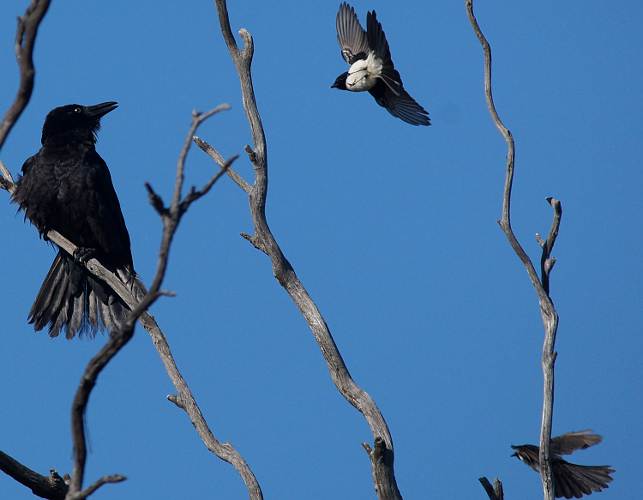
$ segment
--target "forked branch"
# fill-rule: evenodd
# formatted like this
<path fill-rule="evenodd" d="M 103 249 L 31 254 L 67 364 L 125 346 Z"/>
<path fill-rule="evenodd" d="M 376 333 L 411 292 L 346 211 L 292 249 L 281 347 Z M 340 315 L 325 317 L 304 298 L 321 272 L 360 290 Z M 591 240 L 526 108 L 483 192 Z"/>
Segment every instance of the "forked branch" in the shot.
<path fill-rule="evenodd" d="M 470 22 L 475 33 L 482 46 L 484 54 L 484 93 L 491 118 L 503 137 L 507 145 L 506 170 L 503 197 L 502 214 L 499 224 L 512 248 L 523 264 L 538 296 L 541 315 L 545 332 L 542 355 L 543 387 L 543 402 L 540 438 L 540 468 L 545 500 L 554 500 L 554 488 L 549 449 L 552 423 L 554 394 L 554 366 L 556 357 L 555 344 L 558 322 L 558 315 L 549 294 L 549 275 L 555 261 L 551 254 L 558 232 L 562 210 L 560 202 L 552 198 L 547 199 L 554 211 L 554 220 L 546 241 L 542 242 L 541 275 L 540 279 L 532 262 L 515 235 L 511 226 L 510 213 L 511 195 L 515 162 L 515 144 L 512 134 L 499 117 L 493 100 L 491 75 L 492 65 L 491 48 L 478 23 L 473 11 L 473 0 L 465 0 L 465 5 Z"/>
<path fill-rule="evenodd" d="M 495 479 L 493 485 L 490 482 L 486 477 L 480 477 L 479 481 L 482 485 L 490 500 L 504 500 L 504 495 L 502 483 L 499 479 Z"/>
<path fill-rule="evenodd" d="M 193 187 L 185 197 L 181 195 L 185 178 L 185 164 L 193 134 L 203 121 L 224 109 L 228 109 L 228 105 L 222 105 L 206 113 L 193 113 L 192 123 L 178 159 L 173 199 L 170 206 L 166 207 L 159 195 L 155 193 L 150 184 L 146 184 L 151 203 L 161 218 L 163 229 L 156 272 L 150 289 L 145 291 L 141 285 L 134 297 L 143 296 L 132 308 L 125 321 L 110 333 L 109 341 L 87 365 L 72 405 L 72 434 L 74 442 L 74 466 L 69 489 L 66 500 L 81 500 L 104 484 L 123 480 L 123 476 L 107 476 L 101 479 L 85 490 L 81 491 L 86 460 L 86 448 L 84 418 L 90 395 L 100 373 L 120 350 L 129 342 L 133 335 L 136 322 L 160 296 L 168 294 L 160 289 L 167 270 L 171 245 L 181 220 L 191 204 L 210 190 L 234 159 L 229 162 L 224 169 L 214 175 L 202 189 L 198 190 Z"/>
<path fill-rule="evenodd" d="M 208 192 L 224 173 L 228 171 L 234 158 L 222 163 L 222 168 L 200 189 L 192 187 L 186 196 L 170 207 L 165 207 L 159 195 L 151 191 L 151 202 L 163 220 L 164 228 L 157 273 L 149 293 L 137 278 L 131 286 L 126 285 L 119 277 L 108 270 L 97 259 L 90 259 L 85 265 L 90 272 L 108 284 L 133 311 L 126 323 L 128 331 L 137 318 L 148 332 L 175 387 L 177 394 L 167 397 L 174 402 L 180 402 L 179 407 L 184 410 L 207 448 L 218 457 L 234 466 L 244 480 L 251 499 L 262 500 L 261 490 L 255 477 L 247 463 L 231 444 L 217 440 L 204 417 L 188 385 L 177 366 L 166 337 L 154 319 L 146 310 L 163 293 L 160 288 L 169 253 L 169 244 L 178 225 L 178 221 L 192 203 Z M 84 435 L 81 431 L 82 417 L 91 388 L 104 365 L 129 340 L 127 330 L 124 335 L 112 335 L 107 345 L 88 365 L 88 380 L 83 377 L 74 405 L 75 448 L 81 452 L 75 453 L 75 487 L 72 498 L 83 498 L 102 485 L 122 476 L 106 476 L 84 490 L 80 491 L 84 473 Z M 206 118 L 228 107 L 223 105 L 207 113 L 193 113 L 193 122 L 186 139 L 186 143 L 179 158 L 179 165 L 183 167 L 192 137 L 199 125 Z M 48 231 L 47 238 L 72 256 L 78 247 L 55 231 Z M 0 162 L 0 187 L 12 194 L 15 189 L 14 180 L 4 164 Z M 181 192 L 184 177 L 177 172 L 175 191 Z M 172 214 L 179 214 L 178 220 Z M 26 476 L 23 483 L 31 478 Z"/>

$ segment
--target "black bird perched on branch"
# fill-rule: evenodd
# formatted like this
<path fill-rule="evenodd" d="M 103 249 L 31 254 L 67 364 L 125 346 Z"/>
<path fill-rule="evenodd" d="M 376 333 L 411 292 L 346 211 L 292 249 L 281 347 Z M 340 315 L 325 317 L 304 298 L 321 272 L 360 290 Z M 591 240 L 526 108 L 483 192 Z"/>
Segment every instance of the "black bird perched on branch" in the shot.
<path fill-rule="evenodd" d="M 29 320 L 38 332 L 48 324 L 50 337 L 55 337 L 65 329 L 67 339 L 83 333 L 93 336 L 99 330 L 106 329 L 110 330 L 119 325 L 129 309 L 106 283 L 92 276 L 81 263 L 95 257 L 111 271 L 129 279 L 134 274 L 129 236 L 107 165 L 94 148 L 101 117 L 118 107 L 116 102 L 105 102 L 94 106 L 68 105 L 53 109 L 46 117 L 41 136 L 42 147 L 37 154 L 27 159 L 22 167 L 22 176 L 18 181 L 13 198 L 43 237 L 50 230 L 56 230 L 79 247 L 73 257 L 60 249 L 45 279 L 30 311 Z"/>
<path fill-rule="evenodd" d="M 601 442 L 603 438 L 589 430 L 584 430 L 565 434 L 552 438 L 550 444 L 550 458 L 553 476 L 555 497 L 580 498 L 593 492 L 599 492 L 608 487 L 608 483 L 614 479 L 609 475 L 616 471 L 609 466 L 588 466 L 573 464 L 562 459 L 560 455 L 570 454 L 579 449 L 585 449 Z M 515 456 L 536 471 L 540 473 L 539 446 L 525 444 L 511 447 L 517 451 L 511 456 Z"/>
<path fill-rule="evenodd" d="M 374 97 L 377 103 L 385 108 L 393 115 L 412 125 L 430 125 L 429 113 L 411 97 L 404 89 L 400 75 L 394 67 L 389 48 L 382 26 L 377 20 L 375 11 L 368 11 L 367 16 L 367 32 L 364 31 L 353 8 L 344 2 L 340 5 L 336 20 L 337 35 L 342 56 L 351 67 L 337 78 L 331 88 L 356 92 L 367 91 Z"/>

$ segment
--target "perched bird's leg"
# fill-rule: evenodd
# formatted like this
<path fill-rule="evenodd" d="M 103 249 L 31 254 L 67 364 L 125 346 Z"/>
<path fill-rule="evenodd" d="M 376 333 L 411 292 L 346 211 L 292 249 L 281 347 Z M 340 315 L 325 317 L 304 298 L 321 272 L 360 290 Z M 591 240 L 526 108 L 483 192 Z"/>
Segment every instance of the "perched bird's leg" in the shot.
<path fill-rule="evenodd" d="M 76 261 L 85 264 L 92 258 L 96 255 L 96 248 L 86 247 L 78 247 L 74 252 L 73 256 Z"/>

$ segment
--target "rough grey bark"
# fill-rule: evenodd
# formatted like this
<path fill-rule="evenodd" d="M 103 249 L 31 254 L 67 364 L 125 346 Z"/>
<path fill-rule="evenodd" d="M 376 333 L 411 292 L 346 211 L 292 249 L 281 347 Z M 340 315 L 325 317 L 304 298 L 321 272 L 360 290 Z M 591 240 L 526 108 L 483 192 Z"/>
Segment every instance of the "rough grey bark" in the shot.
<path fill-rule="evenodd" d="M 541 277 L 539 277 L 532 262 L 519 242 L 512 229 L 510 215 L 511 195 L 515 163 L 515 144 L 512 134 L 499 117 L 493 100 L 491 76 L 492 61 L 491 48 L 478 23 L 473 11 L 473 0 L 465 0 L 465 7 L 471 24 L 476 35 L 482 46 L 484 55 L 484 92 L 491 118 L 507 144 L 506 173 L 505 177 L 501 218 L 498 222 L 512 248 L 524 266 L 538 296 L 541 316 L 545 332 L 542 352 L 543 390 L 543 402 L 540 437 L 540 458 L 542 483 L 545 500 L 554 500 L 554 489 L 549 450 L 551 435 L 554 395 L 554 366 L 556 358 L 555 344 L 558 322 L 558 315 L 549 293 L 549 275 L 556 261 L 551 255 L 558 232 L 562 211 L 561 202 L 551 197 L 546 199 L 553 209 L 553 223 L 546 241 L 537 238 L 542 248 L 541 263 Z"/>
<path fill-rule="evenodd" d="M 385 420 L 370 395 L 358 386 L 352 378 L 330 332 L 329 328 L 316 305 L 297 276 L 292 266 L 283 253 L 269 227 L 265 212 L 268 184 L 268 157 L 266 140 L 254 93 L 251 69 L 254 47 L 251 34 L 245 28 L 238 31 L 244 42 L 243 48 L 238 47 L 231 29 L 225 0 L 215 0 L 222 34 L 236 68 L 240 80 L 243 104 L 251 131 L 253 145 L 245 147 L 254 169 L 255 181 L 252 185 L 235 179 L 238 185 L 248 194 L 250 210 L 254 228 L 254 235 L 241 235 L 270 258 L 274 276 L 291 298 L 308 324 L 320 348 L 333 382 L 339 391 L 365 418 L 372 432 L 374 440 L 374 450 L 368 448 L 375 488 L 379 499 L 394 500 L 402 498 L 395 480 L 394 469 L 394 455 L 392 438 Z M 195 142 L 221 166 L 220 155 L 203 140 L 195 138 Z"/>

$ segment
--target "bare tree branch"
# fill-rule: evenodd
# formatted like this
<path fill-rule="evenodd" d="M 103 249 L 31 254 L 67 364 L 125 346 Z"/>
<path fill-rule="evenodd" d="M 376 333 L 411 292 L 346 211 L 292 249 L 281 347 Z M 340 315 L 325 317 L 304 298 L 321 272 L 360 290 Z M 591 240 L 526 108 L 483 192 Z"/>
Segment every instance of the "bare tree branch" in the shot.
<path fill-rule="evenodd" d="M 238 73 L 241 86 L 243 104 L 252 134 L 253 146 L 246 147 L 255 175 L 255 183 L 250 187 L 242 187 L 248 194 L 255 235 L 244 235 L 250 242 L 270 258 L 274 276 L 289 295 L 307 322 L 322 352 L 332 379 L 337 388 L 347 401 L 363 414 L 373 434 L 375 452 L 369 453 L 376 491 L 379 499 L 402 499 L 396 483 L 393 465 L 394 456 L 392 439 L 387 424 L 372 398 L 354 382 L 336 345 L 326 322 L 281 250 L 270 230 L 265 213 L 268 183 L 268 164 L 266 140 L 254 93 L 251 70 L 254 47 L 251 34 L 245 28 L 238 31 L 244 42 L 242 49 L 238 47 L 231 29 L 225 0 L 215 0 L 222 34 Z M 197 140 L 197 144 L 213 158 L 210 147 L 203 140 Z"/>
<path fill-rule="evenodd" d="M 167 293 L 159 291 L 154 295 L 149 295 L 141 282 L 136 278 L 130 287 L 122 281 L 120 277 L 112 273 L 93 257 L 85 265 L 91 273 L 105 282 L 112 288 L 132 311 L 136 310 L 136 314 L 130 315 L 130 319 L 137 318 L 149 334 L 169 377 L 177 390 L 181 403 L 180 408 L 184 409 L 194 427 L 209 451 L 213 453 L 219 458 L 231 464 L 241 476 L 252 500 L 259 500 L 263 498 L 260 486 L 248 464 L 230 443 L 222 443 L 215 437 L 203 415 L 188 385 L 177 366 L 166 337 L 152 316 L 144 310 L 139 314 L 137 307 L 150 305 L 159 296 Z M 191 203 L 208 192 L 221 176 L 229 171 L 231 163 L 235 160 L 236 156 L 221 165 L 221 170 L 210 179 L 201 190 L 192 189 L 179 206 L 183 213 Z M 75 253 L 77 246 L 55 231 L 49 231 L 46 236 L 51 241 L 71 255 Z M 8 169 L 0 161 L 0 171 L 2 175 L 0 187 L 12 194 L 16 187 Z M 151 190 L 151 203 L 160 215 L 170 217 L 170 210 L 163 205 L 160 197 Z M 208 117 L 221 110 L 227 109 L 226 104 L 205 114 Z M 103 359 L 98 357 L 107 354 L 102 351 L 91 361 L 100 363 Z M 203 114 L 196 114 L 200 124 L 204 121 Z M 191 128 L 190 139 L 196 130 Z M 164 259 L 162 254 L 159 258 L 161 263 Z M 81 404 L 76 410 L 82 409 Z M 177 176 L 182 181 L 182 176 Z M 164 240 L 166 235 L 164 230 Z"/>
<path fill-rule="evenodd" d="M 166 225 L 164 215 L 171 219 L 175 214 L 179 218 L 191 204 L 209 191 L 236 157 L 226 162 L 220 162 L 221 171 L 215 175 L 199 190 L 192 188 L 184 200 L 179 200 L 184 177 L 184 165 L 192 137 L 201 123 L 211 116 L 230 107 L 224 104 L 206 113 L 193 113 L 193 122 L 179 159 L 173 201 L 174 213 L 165 208 L 165 214 L 153 203 L 164 221 L 164 234 L 157 273 L 152 289 L 147 293 L 141 281 L 134 279 L 130 288 L 96 260 L 92 259 L 85 264 L 89 271 L 110 285 L 132 311 L 123 331 L 110 336 L 110 341 L 89 363 L 76 395 L 72 411 L 75 457 L 74 491 L 70 498 L 85 498 L 104 484 L 125 480 L 124 476 L 116 475 L 103 477 L 81 492 L 86 455 L 82 420 L 90 392 L 102 368 L 127 342 L 133 333 L 134 323 L 137 317 L 149 333 L 167 371 L 180 396 L 181 404 L 208 449 L 223 460 L 233 465 L 241 475 L 253 500 L 262 500 L 261 490 L 254 475 L 245 461 L 229 443 L 220 443 L 214 436 L 203 416 L 190 389 L 177 367 L 166 338 L 154 319 L 145 310 L 160 296 L 168 293 L 159 290 L 167 262 L 168 249 L 162 251 L 173 237 L 167 235 L 177 229 L 178 221 Z M 50 4 L 50 0 L 33 0 L 24 15 L 18 19 L 16 38 L 16 56 L 20 71 L 20 85 L 16 98 L 0 124 L 0 149 L 29 101 L 33 90 L 35 74 L 33 52 L 36 35 L 40 24 Z M 35 494 L 39 487 L 49 487 L 50 498 L 66 498 L 69 487 L 61 480 L 64 489 L 58 490 L 59 477 L 53 470 L 49 480 L 39 475 L 0 452 L 0 468 L 33 490 Z M 73 256 L 77 247 L 55 231 L 48 231 L 47 238 Z M 0 187 L 12 194 L 15 190 L 14 178 L 0 160 Z M 239 184 L 246 182 L 230 170 L 229 175 Z"/>
<path fill-rule="evenodd" d="M 33 60 L 33 53 L 36 37 L 40 24 L 48 10 L 51 0 L 32 0 L 24 15 L 18 18 L 18 22 L 15 41 L 15 52 L 20 74 L 20 82 L 17 94 L 13 103 L 7 111 L 0 125 L 0 150 L 4 144 L 11 130 L 26 107 L 30 99 L 34 87 L 35 71 Z"/>
<path fill-rule="evenodd" d="M 195 135 L 192 140 L 207 154 L 222 168 L 224 167 L 225 161 L 222 155 L 212 146 L 205 141 Z M 227 173 L 236 184 L 247 193 L 250 193 L 251 186 L 238 174 L 231 168 L 229 168 Z"/>
<path fill-rule="evenodd" d="M 49 476 L 45 476 L 41 475 L 27 467 L 8 455 L 0 451 L 0 469 L 5 473 L 31 490 L 35 496 L 52 500 L 63 500 L 69 488 L 61 476 L 54 470 L 50 470 Z"/>
<path fill-rule="evenodd" d="M 476 19 L 473 10 L 473 0 L 465 0 L 465 5 L 469 19 L 474 31 L 482 46 L 484 54 L 484 88 L 487 105 L 493 121 L 507 144 L 506 172 L 503 197 L 502 216 L 499 224 L 514 251 L 523 264 L 539 298 L 540 310 L 545 332 L 542 357 L 543 383 L 543 403 L 540 439 L 540 468 L 545 500 L 554 500 L 554 488 L 549 449 L 552 423 L 554 394 L 554 366 L 556 358 L 555 344 L 558 322 L 558 315 L 549 294 L 549 274 L 555 261 L 550 257 L 558 232 L 562 210 L 560 202 L 552 198 L 547 198 L 554 210 L 554 221 L 546 242 L 542 245 L 543 249 L 541 261 L 542 273 L 542 282 L 539 278 L 533 264 L 516 237 L 511 226 L 510 217 L 510 206 L 515 160 L 515 146 L 513 136 L 500 119 L 495 106 L 492 93 L 491 72 L 492 63 L 491 48 Z"/>
<path fill-rule="evenodd" d="M 103 484 L 116 481 L 98 481 L 91 492 L 91 487 L 81 492 L 85 459 L 84 438 L 82 419 L 90 392 L 100 371 L 109 361 L 132 337 L 136 320 L 140 318 L 142 323 L 151 335 L 168 373 L 179 393 L 180 407 L 185 410 L 208 449 L 224 460 L 232 464 L 239 472 L 247 486 L 250 498 L 260 500 L 262 496 L 260 488 L 249 466 L 229 443 L 220 443 L 211 432 L 188 386 L 177 368 L 166 339 L 154 320 L 146 311 L 164 292 L 159 291 L 167 269 L 170 246 L 181 219 L 191 203 L 205 194 L 227 170 L 235 158 L 228 160 L 220 171 L 199 192 L 193 187 L 185 198 L 180 198 L 184 180 L 185 162 L 193 134 L 203 121 L 217 112 L 228 107 L 222 106 L 206 113 L 193 113 L 193 120 L 177 164 L 177 173 L 172 203 L 168 208 L 164 205 L 160 196 L 147 184 L 151 204 L 160 215 L 163 225 L 163 233 L 156 273 L 149 291 L 145 292 L 144 286 L 136 279 L 133 292 L 129 292 L 119 278 L 103 268 L 100 273 L 95 274 L 101 277 L 104 272 L 111 278 L 106 280 L 128 305 L 132 310 L 119 330 L 111 333 L 109 342 L 89 364 L 81 382 L 77 396 L 74 401 L 73 422 L 75 449 L 75 464 L 67 500 L 82 498 L 85 491 L 90 493 Z M 86 267 L 92 272 L 92 267 L 103 267 L 93 258 Z M 143 298 L 137 304 L 135 298 L 144 293 Z"/>
<path fill-rule="evenodd" d="M 499 479 L 495 479 L 493 486 L 486 477 L 480 477 L 479 480 L 486 492 L 490 500 L 504 500 L 504 495 L 503 490 L 502 483 Z"/>
<path fill-rule="evenodd" d="M 110 338 L 106 345 L 101 348 L 98 354 L 91 359 L 84 372 L 72 404 L 72 433 L 74 456 L 74 461 L 69 490 L 65 500 L 77 499 L 81 490 L 83 481 L 87 454 L 84 423 L 84 417 L 90 394 L 96 383 L 99 374 L 111 360 L 129 341 L 133 335 L 134 328 L 128 328 L 121 331 L 110 331 Z"/>
<path fill-rule="evenodd" d="M 73 496 L 69 496 L 66 500 L 83 500 L 87 498 L 97 490 L 101 487 L 106 484 L 111 484 L 121 482 L 127 479 L 126 477 L 121 475 L 116 474 L 116 475 L 103 476 L 87 488 L 78 493 L 74 494 Z"/>

